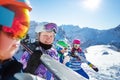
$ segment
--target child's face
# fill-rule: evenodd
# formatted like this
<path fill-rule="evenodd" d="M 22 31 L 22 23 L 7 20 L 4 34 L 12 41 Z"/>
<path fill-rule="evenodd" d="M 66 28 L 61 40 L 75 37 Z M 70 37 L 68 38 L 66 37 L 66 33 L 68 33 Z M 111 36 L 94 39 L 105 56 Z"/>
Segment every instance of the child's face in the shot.
<path fill-rule="evenodd" d="M 48 44 L 48 45 L 53 43 L 55 34 L 52 30 L 51 32 L 41 32 L 39 36 L 40 43 L 41 42 L 44 44 Z"/>
<path fill-rule="evenodd" d="M 73 46 L 76 50 L 77 49 L 80 47 L 80 44 L 73 44 Z"/>
<path fill-rule="evenodd" d="M 15 53 L 17 51 L 20 41 L 20 40 L 13 39 L 7 35 L 3 32 L 1 30 L 0 35 L 0 59 L 2 60 L 11 58 Z"/>
<path fill-rule="evenodd" d="M 60 51 L 63 53 L 67 52 L 67 48 L 62 48 Z"/>

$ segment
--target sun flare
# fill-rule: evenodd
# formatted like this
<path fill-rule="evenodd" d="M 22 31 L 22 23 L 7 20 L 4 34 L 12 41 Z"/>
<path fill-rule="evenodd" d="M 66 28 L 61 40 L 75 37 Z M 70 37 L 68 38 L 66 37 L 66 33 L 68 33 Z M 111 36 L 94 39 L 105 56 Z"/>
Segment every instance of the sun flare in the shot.
<path fill-rule="evenodd" d="M 83 7 L 84 7 L 90 10 L 95 10 L 100 6 L 101 0 L 83 0 Z"/>

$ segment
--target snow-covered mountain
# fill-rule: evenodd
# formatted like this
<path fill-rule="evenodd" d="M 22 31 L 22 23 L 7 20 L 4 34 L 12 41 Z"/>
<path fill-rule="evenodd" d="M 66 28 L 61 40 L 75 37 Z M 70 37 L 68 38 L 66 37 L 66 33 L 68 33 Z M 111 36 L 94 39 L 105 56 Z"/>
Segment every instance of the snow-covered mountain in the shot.
<path fill-rule="evenodd" d="M 67 38 L 70 44 L 71 44 L 72 40 L 76 38 L 80 39 L 82 43 L 82 45 L 81 43 L 82 48 L 86 48 L 93 45 L 106 44 L 110 44 L 115 46 L 120 49 L 120 25 L 119 25 L 116 27 L 111 29 L 105 30 L 99 30 L 86 27 L 87 28 L 80 28 L 79 26 L 69 25 L 62 25 L 58 27 L 58 33 L 57 33 L 55 41 L 65 38 Z M 32 40 L 33 42 L 35 38 L 35 33 L 34 31 L 36 26 L 40 24 L 40 22 L 31 21 L 29 33 Z"/>
<path fill-rule="evenodd" d="M 59 27 L 62 27 L 65 32 L 65 34 L 70 41 L 71 41 L 75 38 L 76 38 L 80 39 L 82 43 L 82 47 L 86 47 L 85 48 L 92 45 L 103 44 L 112 44 L 119 48 L 120 48 L 120 46 L 117 45 L 120 45 L 120 25 L 115 28 L 107 30 L 100 30 L 89 28 L 85 27 L 87 28 L 80 28 L 79 26 L 67 25 L 63 25 Z"/>

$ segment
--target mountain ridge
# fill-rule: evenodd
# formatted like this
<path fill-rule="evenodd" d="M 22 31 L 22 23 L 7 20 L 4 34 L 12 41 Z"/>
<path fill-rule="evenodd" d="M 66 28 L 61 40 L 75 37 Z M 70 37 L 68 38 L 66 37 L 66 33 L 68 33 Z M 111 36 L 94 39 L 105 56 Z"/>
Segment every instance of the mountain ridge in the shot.
<path fill-rule="evenodd" d="M 62 26 L 58 26 L 58 33 L 57 31 L 55 42 L 61 39 L 65 39 L 64 38 L 68 39 L 70 45 L 72 43 L 73 39 L 78 38 L 76 39 L 80 39 L 82 44 L 81 43 L 81 47 L 85 48 L 90 46 L 92 45 L 107 44 L 113 45 L 120 49 L 120 25 L 117 26 L 117 27 L 105 30 L 100 30 L 86 27 L 84 28 L 80 28 L 79 26 L 69 25 L 60 25 Z M 34 30 L 37 25 L 38 27 L 40 23 L 43 23 L 41 22 L 31 21 L 30 26 L 29 34 L 34 36 L 36 36 L 32 34 L 35 33 Z M 33 36 L 32 38 L 34 38 Z"/>

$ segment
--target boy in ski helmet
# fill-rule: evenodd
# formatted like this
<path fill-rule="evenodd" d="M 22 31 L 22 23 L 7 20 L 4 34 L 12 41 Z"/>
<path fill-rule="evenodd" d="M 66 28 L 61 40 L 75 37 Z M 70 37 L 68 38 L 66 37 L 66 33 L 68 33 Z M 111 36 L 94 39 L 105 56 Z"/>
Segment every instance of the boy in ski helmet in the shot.
<path fill-rule="evenodd" d="M 85 58 L 86 58 L 84 54 L 84 53 L 80 47 L 81 42 L 80 41 L 79 39 L 74 39 L 72 43 L 72 47 L 71 52 L 69 55 L 70 59 L 69 57 L 69 62 L 68 62 L 65 64 L 73 70 L 80 74 L 86 78 L 89 79 L 89 77 L 85 71 L 81 68 L 81 65 L 84 61 L 80 59 L 79 55 L 80 56 L 81 56 Z M 68 58 L 67 56 L 65 59 L 65 61 L 67 57 Z"/>
<path fill-rule="evenodd" d="M 37 48 L 34 50 L 32 55 L 31 55 L 27 52 L 25 51 L 20 61 L 24 64 L 24 69 L 25 67 L 24 71 L 26 72 L 30 72 L 29 73 L 37 75 L 47 80 L 49 80 L 53 79 L 53 76 L 50 71 L 48 71 L 46 67 L 41 63 L 40 58 L 40 57 L 43 53 L 46 54 L 50 55 L 51 57 L 57 60 L 58 60 L 57 50 L 56 52 L 52 47 L 53 43 L 57 30 L 57 25 L 54 23 L 50 23 L 46 22 L 44 23 L 39 24 L 41 25 L 36 26 L 35 32 L 37 33 L 38 42 L 36 42 L 32 45 L 36 45 Z"/>
<path fill-rule="evenodd" d="M 29 11 L 32 9 L 30 5 L 26 2 L 27 0 L 26 1 L 18 0 L 20 1 L 16 0 L 0 0 L 0 80 L 8 80 L 13 79 L 17 80 L 16 79 L 14 76 L 14 74 L 20 72 L 22 68 L 22 64 L 20 63 L 16 60 L 12 58 L 18 48 L 20 40 L 25 36 L 29 28 L 29 21 L 30 23 L 29 15 Z"/>
<path fill-rule="evenodd" d="M 67 52 L 69 45 L 67 44 L 68 43 L 62 40 L 59 40 L 56 44 L 56 48 L 59 56 L 59 60 L 62 64 L 63 63 L 64 57 L 64 56 L 68 54 Z"/>
<path fill-rule="evenodd" d="M 28 0 L 0 0 L 0 80 L 23 80 L 28 79 L 29 76 L 29 80 L 30 78 L 31 80 L 33 75 L 25 73 L 23 73 L 21 74 L 22 66 L 23 65 L 19 62 L 13 57 L 19 46 L 21 38 L 22 39 L 23 39 L 27 32 L 29 28 L 30 19 L 29 12 L 31 11 L 32 7 L 30 5 Z M 37 76 L 33 76 L 36 78 L 37 78 Z"/>

